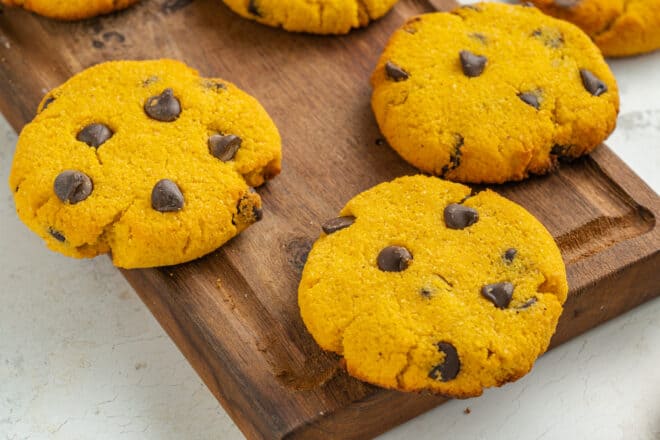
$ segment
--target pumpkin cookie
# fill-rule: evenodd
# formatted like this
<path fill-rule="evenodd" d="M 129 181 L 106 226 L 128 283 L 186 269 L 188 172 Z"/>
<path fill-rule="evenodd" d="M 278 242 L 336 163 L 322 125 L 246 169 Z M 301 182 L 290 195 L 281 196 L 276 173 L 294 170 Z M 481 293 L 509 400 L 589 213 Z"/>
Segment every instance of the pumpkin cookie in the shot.
<path fill-rule="evenodd" d="M 462 182 L 493 183 L 524 179 L 530 174 L 542 174 L 554 169 L 559 158 L 568 160 L 587 154 L 599 145 L 614 129 L 619 107 L 619 99 L 616 81 L 597 48 L 584 33 L 572 24 L 545 15 L 535 8 L 492 3 L 484 3 L 457 9 L 450 13 L 430 13 L 411 19 L 392 36 L 372 76 L 372 107 L 381 130 L 391 146 L 407 161 L 426 172 Z"/>
<path fill-rule="evenodd" d="M 321 34 L 347 34 L 351 29 L 365 26 L 371 21 L 381 17 L 387 13 L 398 0 L 316 0 L 312 2 L 305 0 L 223 0 L 225 4 L 238 14 L 246 18 L 255 20 L 263 24 L 275 27 L 281 27 L 288 31 Z"/>
<path fill-rule="evenodd" d="M 486 388 L 518 379 L 531 369 L 536 358 L 546 350 L 559 318 L 567 293 L 566 273 L 559 250 L 549 233 L 534 217 L 521 207 L 489 190 L 471 196 L 470 187 L 420 175 L 381 184 L 353 198 L 342 210 L 339 217 L 323 224 L 324 233 L 313 246 L 304 269 L 298 293 L 301 316 L 309 331 L 322 348 L 343 355 L 348 372 L 359 379 L 384 387 L 406 391 L 429 391 L 455 397 L 478 396 Z"/>
<path fill-rule="evenodd" d="M 280 173 L 281 143 L 277 129 L 266 112 L 256 100 L 226 81 L 199 77 L 196 71 L 176 60 L 107 62 L 83 71 L 49 93 L 40 104 L 38 116 L 24 127 L 19 137 L 9 182 L 13 191 L 18 215 L 27 226 L 44 239 L 51 249 L 73 257 L 90 257 L 110 252 L 115 265 L 126 268 L 170 265 L 192 260 L 213 251 L 261 217 L 261 199 L 251 188 Z"/>
<path fill-rule="evenodd" d="M 587 33 L 606 56 L 628 56 L 660 49 L 660 0 L 531 0 L 535 5 L 544 12 L 551 15 L 571 22 L 579 26 Z"/>
<path fill-rule="evenodd" d="M 64 1 L 60 0 L 0 0 L 0 3 L 9 6 L 17 6 L 47 17 L 63 20 L 75 20 L 82 19 L 104 14 L 123 9 L 137 2 L 139 0 L 68 0 Z"/>

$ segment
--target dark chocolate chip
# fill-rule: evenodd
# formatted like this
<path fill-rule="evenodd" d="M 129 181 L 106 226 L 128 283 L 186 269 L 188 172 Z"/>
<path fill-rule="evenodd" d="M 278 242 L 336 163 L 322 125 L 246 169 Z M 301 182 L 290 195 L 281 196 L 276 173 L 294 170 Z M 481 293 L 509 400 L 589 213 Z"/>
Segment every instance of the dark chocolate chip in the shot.
<path fill-rule="evenodd" d="M 439 352 L 444 353 L 445 356 L 443 362 L 433 367 L 428 376 L 429 378 L 445 382 L 452 380 L 457 376 L 460 370 L 460 360 L 456 348 L 451 343 L 445 342 L 440 342 L 436 344 Z"/>
<path fill-rule="evenodd" d="M 464 140 L 463 136 L 459 134 L 455 134 L 454 151 L 450 154 L 449 163 L 442 167 L 440 175 L 444 177 L 447 173 L 455 169 L 460 166 L 461 162 L 462 152 L 462 148 L 464 144 Z"/>
<path fill-rule="evenodd" d="M 379 146 L 387 145 L 386 144 L 386 140 L 382 138 L 378 138 L 375 140 L 375 144 Z"/>
<path fill-rule="evenodd" d="M 331 234 L 338 231 L 348 227 L 352 225 L 356 220 L 354 216 L 343 216 L 339 217 L 326 221 L 322 226 L 322 230 L 327 234 Z"/>
<path fill-rule="evenodd" d="M 539 99 L 537 95 L 533 93 L 519 93 L 518 96 L 522 101 L 538 110 L 540 108 L 540 104 Z"/>
<path fill-rule="evenodd" d="M 469 77 L 476 77 L 482 74 L 484 70 L 487 63 L 487 59 L 485 56 L 477 55 L 467 50 L 462 50 L 459 54 L 462 67 L 464 74 Z"/>
<path fill-rule="evenodd" d="M 262 15 L 257 5 L 257 1 L 255 0 L 249 0 L 248 5 L 248 12 L 252 14 L 257 16 L 262 17 Z"/>
<path fill-rule="evenodd" d="M 517 254 L 517 250 L 514 248 L 508 248 L 504 253 L 503 258 L 506 263 L 512 263 L 514 259 Z"/>
<path fill-rule="evenodd" d="M 263 218 L 263 208 L 253 207 L 253 215 L 255 219 L 257 222 L 262 220 Z"/>
<path fill-rule="evenodd" d="M 161 179 L 154 187 L 152 191 L 151 200 L 152 208 L 157 211 L 162 212 L 173 212 L 181 210 L 184 205 L 184 198 L 180 189 L 176 183 L 168 179 Z"/>
<path fill-rule="evenodd" d="M 51 228 L 50 227 L 48 231 L 50 235 L 58 241 L 61 242 L 65 242 L 65 236 L 56 230 Z"/>
<path fill-rule="evenodd" d="M 51 103 L 55 101 L 55 97 L 51 96 L 50 96 L 48 97 L 47 97 L 42 106 L 41 111 L 44 111 Z"/>
<path fill-rule="evenodd" d="M 499 283 L 491 284 L 482 287 L 481 292 L 482 295 L 489 300 L 497 307 L 501 309 L 507 308 L 513 296 L 514 286 L 509 282 L 503 282 Z"/>
<path fill-rule="evenodd" d="M 242 139 L 235 135 L 224 135 L 216 134 L 209 137 L 208 142 L 209 152 L 215 157 L 224 162 L 232 160 L 235 156 L 242 144 Z"/>
<path fill-rule="evenodd" d="M 594 96 L 599 96 L 608 91 L 607 85 L 590 71 L 586 69 L 581 69 L 580 72 L 582 82 L 586 90 Z"/>
<path fill-rule="evenodd" d="M 445 223 L 448 228 L 461 230 L 476 223 L 479 219 L 478 213 L 475 209 L 459 204 L 449 204 L 444 211 L 444 219 Z"/>
<path fill-rule="evenodd" d="M 537 302 L 537 298 L 536 297 L 532 297 L 524 303 L 516 307 L 516 309 L 522 310 L 530 307 Z"/>
<path fill-rule="evenodd" d="M 93 182 L 87 175 L 79 171 L 73 170 L 66 170 L 59 174 L 54 181 L 54 192 L 61 201 L 65 203 L 75 204 L 84 200 L 90 196 L 93 190 Z"/>
<path fill-rule="evenodd" d="M 386 272 L 400 272 L 406 270 L 414 256 L 404 247 L 398 246 L 388 246 L 381 251 L 378 256 L 377 261 L 379 269 Z"/>
<path fill-rule="evenodd" d="M 177 119 L 181 112 L 181 106 L 179 100 L 175 97 L 171 88 L 167 88 L 159 95 L 148 98 L 144 106 L 145 113 L 151 118 L 163 122 L 171 122 Z"/>
<path fill-rule="evenodd" d="M 97 148 L 100 146 L 113 136 L 112 130 L 106 125 L 99 123 L 93 123 L 83 128 L 78 134 L 76 138 L 77 140 L 85 143 L 91 147 Z"/>
<path fill-rule="evenodd" d="M 390 61 L 386 61 L 385 67 L 386 75 L 392 80 L 397 82 L 407 80 L 409 77 L 409 73 L 399 66 Z"/>

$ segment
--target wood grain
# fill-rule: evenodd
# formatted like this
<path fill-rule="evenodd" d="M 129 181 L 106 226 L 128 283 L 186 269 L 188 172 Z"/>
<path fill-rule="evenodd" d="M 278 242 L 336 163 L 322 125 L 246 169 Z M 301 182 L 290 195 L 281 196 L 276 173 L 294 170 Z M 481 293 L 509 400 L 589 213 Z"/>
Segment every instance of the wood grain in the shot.
<path fill-rule="evenodd" d="M 390 33 L 411 15 L 433 9 L 426 1 L 402 0 L 389 15 L 367 28 L 338 38 L 285 33 L 238 18 L 217 0 L 154 0 L 106 17 L 74 23 L 61 23 L 43 19 L 19 10 L 6 9 L 0 18 L 0 109 L 17 131 L 31 118 L 42 95 L 77 71 L 108 59 L 180 58 L 206 75 L 226 78 L 260 99 L 275 120 L 283 135 L 285 160 L 282 175 L 258 190 L 265 202 L 266 217 L 218 251 L 198 261 L 174 267 L 123 272 L 140 296 L 248 438 L 363 438 L 376 435 L 443 402 L 444 398 L 386 391 L 352 379 L 341 370 L 338 357 L 321 351 L 305 330 L 297 311 L 296 288 L 310 245 L 319 236 L 319 223 L 335 214 L 353 195 L 387 179 L 416 172 L 383 143 L 369 107 L 369 75 Z M 565 166 L 553 175 L 534 178 L 520 184 L 499 186 L 494 189 L 525 206 L 546 225 L 559 243 L 567 265 L 571 293 L 552 345 L 559 344 L 660 294 L 660 230 L 655 222 L 660 214 L 660 199 L 604 145 L 591 156 Z"/>

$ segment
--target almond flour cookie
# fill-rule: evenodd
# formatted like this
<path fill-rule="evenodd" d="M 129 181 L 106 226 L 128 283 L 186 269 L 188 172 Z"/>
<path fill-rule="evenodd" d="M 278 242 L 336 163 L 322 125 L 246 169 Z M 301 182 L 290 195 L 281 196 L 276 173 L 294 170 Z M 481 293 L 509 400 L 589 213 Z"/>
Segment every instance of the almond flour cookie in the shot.
<path fill-rule="evenodd" d="M 387 13 L 398 0 L 317 0 L 313 1 L 305 0 L 223 0 L 225 4 L 238 14 L 246 18 L 255 20 L 263 24 L 275 27 L 281 27 L 288 31 L 321 34 L 347 34 L 351 29 L 365 26 L 371 21 L 381 17 Z"/>
<path fill-rule="evenodd" d="M 357 378 L 383 387 L 406 391 L 429 391 L 455 397 L 478 396 L 485 387 L 498 386 L 521 377 L 531 369 L 536 358 L 547 349 L 567 295 L 566 273 L 559 250 L 549 233 L 534 217 L 521 207 L 489 190 L 470 196 L 471 188 L 432 177 L 417 175 L 381 184 L 353 198 L 342 210 L 339 217 L 323 224 L 324 233 L 313 246 L 306 263 L 298 292 L 301 316 L 309 331 L 322 348 L 343 355 L 349 373 Z"/>
<path fill-rule="evenodd" d="M 261 199 L 252 189 L 280 172 L 281 148 L 280 136 L 270 117 L 256 100 L 226 81 L 199 77 L 196 71 L 175 60 L 107 62 L 83 71 L 49 93 L 39 106 L 39 113 L 20 133 L 9 182 L 14 194 L 18 215 L 27 226 L 44 239 L 50 248 L 69 256 L 82 258 L 110 252 L 115 265 L 126 268 L 170 265 L 192 260 L 213 251 L 261 217 Z"/>
<path fill-rule="evenodd" d="M 60 0 L 0 0 L 0 3 L 9 6 L 17 6 L 47 17 L 63 20 L 75 20 L 82 19 L 104 14 L 123 9 L 137 2 L 139 0 L 68 0 L 64 1 Z"/>
<path fill-rule="evenodd" d="M 594 41 L 605 56 L 628 56 L 660 49 L 660 0 L 531 0 L 534 4 L 547 14 L 572 22 L 582 28 Z"/>
<path fill-rule="evenodd" d="M 499 183 L 526 178 L 530 174 L 543 174 L 555 168 L 558 159 L 570 160 L 588 153 L 598 146 L 614 129 L 619 107 L 619 99 L 616 81 L 597 48 L 584 33 L 572 24 L 543 15 L 538 9 L 494 3 L 485 3 L 457 9 L 450 13 L 431 13 L 412 18 L 392 36 L 372 76 L 372 107 L 381 130 L 388 142 L 403 158 L 423 171 L 457 181 L 480 183 Z"/>

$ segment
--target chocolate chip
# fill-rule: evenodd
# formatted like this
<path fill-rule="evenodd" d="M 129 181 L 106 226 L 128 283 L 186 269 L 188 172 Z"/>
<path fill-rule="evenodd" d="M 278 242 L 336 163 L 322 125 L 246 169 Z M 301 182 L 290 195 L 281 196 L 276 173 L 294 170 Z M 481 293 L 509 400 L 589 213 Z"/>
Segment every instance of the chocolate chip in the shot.
<path fill-rule="evenodd" d="M 76 204 L 84 200 L 90 196 L 93 190 L 93 182 L 87 175 L 79 171 L 73 170 L 66 170 L 59 174 L 54 181 L 54 192 L 61 201 L 65 203 Z"/>
<path fill-rule="evenodd" d="M 41 111 L 44 111 L 51 103 L 55 101 L 55 97 L 51 96 L 50 96 L 48 97 L 47 97 L 42 106 Z"/>
<path fill-rule="evenodd" d="M 607 85 L 590 71 L 586 69 L 581 69 L 580 72 L 582 82 L 586 90 L 594 96 L 599 96 L 608 91 Z"/>
<path fill-rule="evenodd" d="M 490 284 L 482 287 L 481 292 L 482 295 L 493 303 L 497 308 L 503 309 L 507 307 L 511 300 L 514 289 L 514 285 L 509 282 L 502 282 L 500 283 Z"/>
<path fill-rule="evenodd" d="M 86 126 L 79 132 L 76 138 L 79 141 L 86 143 L 88 146 L 96 148 L 100 146 L 113 136 L 112 130 L 107 126 L 100 123 L 95 123 Z"/>
<path fill-rule="evenodd" d="M 177 184 L 171 180 L 167 179 L 161 179 L 154 187 L 152 191 L 151 200 L 152 208 L 157 211 L 162 212 L 173 212 L 181 210 L 184 205 L 184 198 L 182 193 Z"/>
<path fill-rule="evenodd" d="M 451 343 L 445 342 L 440 342 L 436 344 L 439 352 L 444 353 L 445 357 L 443 362 L 433 367 L 431 371 L 429 372 L 428 377 L 435 380 L 439 380 L 445 382 L 452 380 L 457 376 L 460 370 L 460 360 L 456 348 Z"/>
<path fill-rule="evenodd" d="M 61 242 L 65 242 L 65 236 L 56 230 L 51 228 L 49 228 L 48 231 L 50 235 L 58 241 Z"/>
<path fill-rule="evenodd" d="M 322 226 L 322 230 L 327 234 L 331 234 L 338 231 L 348 227 L 352 225 L 356 220 L 354 216 L 343 216 L 339 217 L 326 221 Z"/>
<path fill-rule="evenodd" d="M 409 77 L 409 73 L 399 66 L 388 60 L 385 65 L 385 70 L 388 77 L 392 80 L 397 82 L 407 80 Z"/>
<path fill-rule="evenodd" d="M 487 59 L 485 56 L 477 55 L 467 50 L 462 50 L 459 54 L 462 67 L 464 74 L 469 77 L 476 77 L 482 74 L 484 70 L 487 63 Z"/>
<path fill-rule="evenodd" d="M 455 134 L 454 151 L 450 154 L 449 163 L 442 167 L 440 175 L 443 177 L 449 172 L 457 168 L 461 163 L 462 152 L 462 148 L 464 144 L 464 140 L 463 136 L 459 134 Z"/>
<path fill-rule="evenodd" d="M 257 207 L 253 207 L 253 215 L 255 219 L 257 222 L 262 220 L 263 218 L 263 209 Z"/>
<path fill-rule="evenodd" d="M 445 223 L 448 228 L 461 230 L 476 223 L 479 219 L 478 213 L 475 209 L 459 204 L 449 204 L 444 211 L 444 219 Z"/>
<path fill-rule="evenodd" d="M 235 135 L 224 135 L 216 134 L 209 137 L 208 144 L 209 150 L 212 155 L 222 161 L 225 162 L 232 160 L 235 156 L 242 144 L 242 139 Z"/>
<path fill-rule="evenodd" d="M 521 310 L 529 308 L 531 306 L 537 302 L 537 298 L 536 297 L 532 297 L 524 303 L 516 307 L 516 309 Z"/>
<path fill-rule="evenodd" d="M 151 118 L 163 122 L 171 122 L 177 119 L 181 112 L 181 106 L 179 100 L 173 95 L 173 91 L 171 88 L 167 88 L 159 95 L 148 98 L 144 106 L 145 113 Z"/>
<path fill-rule="evenodd" d="M 400 272 L 406 270 L 414 256 L 404 247 L 396 246 L 388 246 L 381 251 L 378 256 L 377 261 L 379 269 L 386 272 Z"/>
<path fill-rule="evenodd" d="M 506 263 L 512 263 L 514 259 L 517 254 L 517 250 L 514 248 L 508 248 L 504 253 L 503 258 Z"/>
<path fill-rule="evenodd" d="M 248 5 L 248 12 L 252 14 L 257 16 L 262 17 L 261 13 L 257 5 L 257 1 L 255 0 L 249 0 Z"/>
<path fill-rule="evenodd" d="M 539 99 L 537 95 L 533 93 L 519 93 L 518 96 L 522 101 L 538 110 L 540 108 L 540 104 Z"/>

